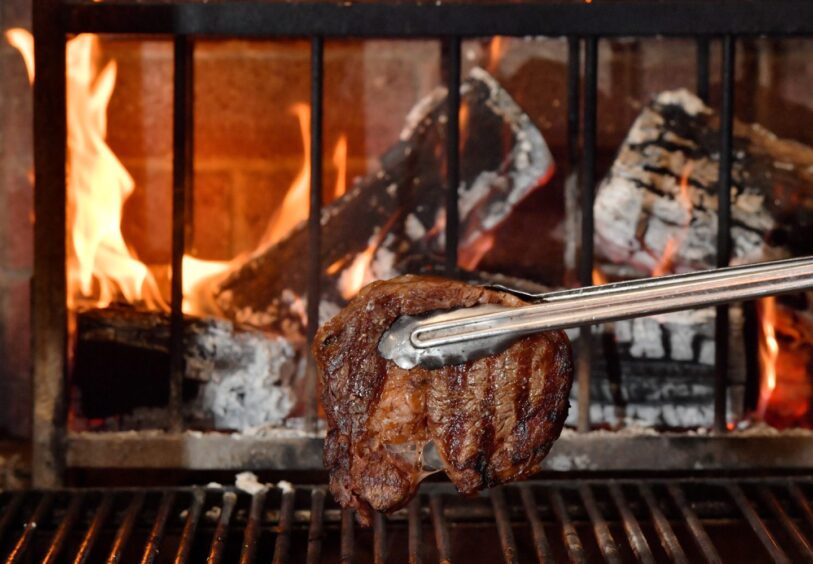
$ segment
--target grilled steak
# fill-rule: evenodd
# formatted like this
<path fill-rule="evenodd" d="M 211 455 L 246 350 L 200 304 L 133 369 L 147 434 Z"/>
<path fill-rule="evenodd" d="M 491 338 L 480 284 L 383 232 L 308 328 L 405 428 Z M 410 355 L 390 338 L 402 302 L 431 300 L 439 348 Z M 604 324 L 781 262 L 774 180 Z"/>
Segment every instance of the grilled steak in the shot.
<path fill-rule="evenodd" d="M 407 371 L 380 356 L 377 347 L 381 336 L 399 316 L 491 303 L 519 306 L 522 302 L 515 296 L 440 278 L 404 276 L 392 280 L 374 283 L 363 289 L 347 307 L 319 330 L 312 348 L 321 374 L 322 395 L 328 426 L 323 462 L 330 473 L 330 489 L 341 506 L 357 508 L 360 522 L 369 524 L 373 510 L 388 512 L 406 505 L 427 473 L 421 461 L 425 445 L 433 440 L 447 474 L 461 493 L 465 494 L 534 474 L 560 432 L 565 421 L 572 378 L 571 344 L 563 331 L 527 336 L 499 354 L 462 364 L 431 370 L 419 367 Z"/>

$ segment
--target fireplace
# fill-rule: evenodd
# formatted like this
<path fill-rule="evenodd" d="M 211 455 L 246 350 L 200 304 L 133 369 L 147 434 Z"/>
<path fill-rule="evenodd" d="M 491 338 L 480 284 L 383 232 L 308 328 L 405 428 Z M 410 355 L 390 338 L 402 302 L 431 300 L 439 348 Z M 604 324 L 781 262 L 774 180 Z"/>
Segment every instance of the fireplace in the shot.
<path fill-rule="evenodd" d="M 431 482 L 408 508 L 376 520 L 372 533 L 353 526 L 353 514 L 335 505 L 321 484 L 324 425 L 317 400 L 317 375 L 307 348 L 317 328 L 371 280 L 408 272 L 433 273 L 532 292 L 807 254 L 806 176 L 810 149 L 749 125 L 764 118 L 801 136 L 772 105 L 782 99 L 757 80 L 770 79 L 786 38 L 813 34 L 813 9 L 792 0 L 749 3 L 568 1 L 500 4 L 458 3 L 101 2 L 38 0 L 34 12 L 35 238 L 33 298 L 33 482 L 46 490 L 0 496 L 0 547 L 15 554 L 105 551 L 114 557 L 154 559 L 163 545 L 187 558 L 287 555 L 385 558 L 398 545 L 411 560 L 461 558 L 465 534 L 484 529 L 483 561 L 533 559 L 741 560 L 756 551 L 777 561 L 811 554 L 810 471 L 813 455 L 807 303 L 803 295 L 573 330 L 577 376 L 568 426 L 547 459 L 543 479 L 495 490 L 474 500 L 455 500 L 448 484 Z M 310 79 L 288 118 L 300 130 L 304 155 L 270 196 L 226 209 L 220 196 L 234 176 L 200 189 L 197 142 L 217 146 L 216 106 L 201 89 L 196 53 L 238 39 L 233 61 L 252 58 L 253 43 L 294 38 L 310 57 L 293 65 Z M 119 37 L 172 55 L 161 76 L 172 83 L 170 104 L 161 110 L 170 155 L 157 170 L 166 177 L 164 231 L 156 236 L 147 213 L 123 219 L 134 181 L 106 138 L 106 114 L 116 70 L 93 66 L 97 37 Z M 351 131 L 336 131 L 335 89 L 326 78 L 331 46 L 351 41 L 413 41 L 436 42 L 436 51 L 420 47 L 442 82 L 436 88 L 420 73 L 418 95 L 391 120 L 402 130 L 392 144 L 376 138 L 360 151 Z M 621 91 L 645 65 L 641 54 L 653 37 L 680 38 L 683 83 L 645 95 Z M 527 36 L 555 36 L 555 63 L 524 64 L 547 75 L 516 72 L 509 88 L 496 68 L 506 43 Z M 166 486 L 165 472 L 191 483 L 244 471 L 270 473 L 282 486 L 91 490 L 53 489 L 83 482 Z M 551 80 L 553 125 L 528 114 L 524 89 L 535 80 Z M 39 533 L 11 524 L 14 515 L 25 515 L 25 523 L 48 522 Z M 614 87 L 602 88 L 602 72 L 609 67 Z M 102 210 L 85 225 L 80 216 L 92 207 Z M 726 537 L 741 534 L 751 545 L 735 546 Z M 162 236 L 172 242 L 164 249 L 148 247 Z M 602 62 L 610 48 L 623 65 Z M 280 152 L 300 137 L 275 143 Z M 734 114 L 749 99 L 744 116 Z"/>

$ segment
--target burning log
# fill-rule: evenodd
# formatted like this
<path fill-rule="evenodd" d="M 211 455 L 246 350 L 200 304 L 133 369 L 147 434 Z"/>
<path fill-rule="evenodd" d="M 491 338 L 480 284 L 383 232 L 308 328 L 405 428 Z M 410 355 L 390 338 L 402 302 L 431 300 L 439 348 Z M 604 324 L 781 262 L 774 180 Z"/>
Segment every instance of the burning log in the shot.
<path fill-rule="evenodd" d="M 241 430 L 265 424 L 279 424 L 288 416 L 294 405 L 293 381 L 296 367 L 293 347 L 283 338 L 244 328 L 222 319 L 185 317 L 185 409 L 191 420 L 211 428 Z M 169 387 L 169 317 L 167 313 L 139 310 L 121 306 L 80 312 L 77 317 L 77 340 L 74 375 L 82 415 L 87 418 L 107 418 L 127 414 L 139 409 L 167 406 Z"/>
<path fill-rule="evenodd" d="M 380 171 L 357 181 L 346 195 L 325 207 L 322 215 L 323 317 L 330 317 L 364 284 L 374 279 L 388 278 L 411 270 L 416 256 L 424 265 L 443 256 L 445 242 L 444 143 L 446 127 L 446 91 L 440 87 L 416 106 L 409 115 L 399 142 L 381 157 Z M 463 268 L 473 268 L 491 245 L 490 232 L 506 219 L 518 202 L 549 179 L 553 171 L 553 159 L 540 133 L 526 115 L 488 73 L 474 68 L 462 88 L 461 122 L 467 124 L 461 148 L 460 225 L 460 261 Z M 259 252 L 225 279 L 215 291 L 216 302 L 228 318 L 257 327 L 300 333 L 305 322 L 301 298 L 306 294 L 308 238 L 306 225 L 300 224 L 279 242 Z"/>
<path fill-rule="evenodd" d="M 601 270 L 620 279 L 712 268 L 716 264 L 719 146 L 719 117 L 692 94 L 682 90 L 662 93 L 637 117 L 612 167 L 598 189 L 595 205 L 596 249 Z M 735 122 L 732 173 L 732 262 L 742 263 L 810 253 L 813 204 L 813 149 L 792 141 L 782 140 L 757 125 Z M 622 379 L 626 392 L 635 387 L 633 374 L 663 361 L 682 363 L 684 385 L 672 388 L 686 392 L 669 402 L 671 424 L 689 426 L 697 421 L 675 416 L 674 406 L 682 405 L 685 413 L 704 414 L 699 424 L 710 424 L 712 413 L 712 368 L 714 356 L 714 309 L 615 323 L 611 330 L 621 351 Z M 729 376 L 735 394 L 742 394 L 745 358 L 741 309 L 733 308 L 730 341 L 732 367 Z M 597 392 L 605 407 L 617 405 L 611 397 Z M 663 421 L 665 413 L 651 413 Z M 638 406 L 647 405 L 642 396 Z"/>

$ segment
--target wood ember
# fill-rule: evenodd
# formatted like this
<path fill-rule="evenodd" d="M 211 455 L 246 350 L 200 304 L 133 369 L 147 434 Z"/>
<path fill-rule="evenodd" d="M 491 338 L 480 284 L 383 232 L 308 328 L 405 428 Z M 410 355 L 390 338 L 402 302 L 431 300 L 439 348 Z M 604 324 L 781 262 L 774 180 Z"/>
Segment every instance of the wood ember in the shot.
<path fill-rule="evenodd" d="M 719 144 L 719 116 L 686 90 L 663 92 L 640 113 L 626 138 L 610 171 L 598 188 L 595 204 L 596 250 L 601 261 L 634 268 L 643 276 L 654 271 L 665 254 L 670 254 L 672 270 L 679 272 L 707 268 L 715 264 L 717 231 Z M 813 149 L 792 141 L 780 139 L 760 126 L 735 122 L 732 173 L 732 220 L 733 262 L 750 262 L 788 254 L 810 254 L 813 243 Z M 685 196 L 681 195 L 681 179 L 685 176 L 688 182 Z"/>
<path fill-rule="evenodd" d="M 295 370 L 294 349 L 285 339 L 235 325 L 223 319 L 185 317 L 185 408 L 196 421 L 221 429 L 243 430 L 260 425 L 281 423 L 294 406 L 293 380 Z M 81 412 L 87 418 L 102 418 L 121 415 L 142 408 L 165 406 L 168 398 L 169 352 L 169 317 L 166 313 L 141 311 L 122 306 L 79 312 L 77 320 L 77 339 L 74 378 L 81 395 Z"/>
<path fill-rule="evenodd" d="M 357 181 L 345 196 L 325 207 L 321 219 L 322 231 L 323 301 L 321 305 L 323 321 L 335 314 L 350 295 L 342 290 L 350 273 L 361 267 L 365 283 L 375 279 L 384 279 L 412 270 L 414 257 L 421 257 L 423 263 L 442 260 L 445 242 L 444 141 L 447 118 L 445 113 L 446 91 L 440 87 L 411 110 L 399 141 L 380 160 L 380 171 Z M 471 269 L 491 244 L 489 233 L 508 217 L 518 202 L 548 180 L 553 171 L 553 159 L 540 133 L 526 115 L 488 73 L 474 68 L 462 87 L 463 113 L 468 133 L 463 135 L 460 198 L 460 264 Z M 306 290 L 308 238 L 306 225 L 301 224 L 282 240 L 256 254 L 220 284 L 214 295 L 225 316 L 254 326 L 281 330 L 285 335 L 301 331 L 304 320 L 302 299 Z M 359 257 L 370 264 L 358 265 Z"/>

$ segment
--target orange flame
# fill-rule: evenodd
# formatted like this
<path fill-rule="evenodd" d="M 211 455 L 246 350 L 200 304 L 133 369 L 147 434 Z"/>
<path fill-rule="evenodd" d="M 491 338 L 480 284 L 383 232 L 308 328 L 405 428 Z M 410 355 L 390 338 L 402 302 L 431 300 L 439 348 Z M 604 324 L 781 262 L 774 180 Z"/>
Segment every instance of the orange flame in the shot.
<path fill-rule="evenodd" d="M 348 300 L 355 296 L 361 288 L 375 279 L 371 269 L 371 265 L 378 245 L 376 241 L 367 247 L 364 251 L 356 255 L 352 263 L 341 274 L 338 281 L 338 287 L 341 295 L 344 299 Z"/>
<path fill-rule="evenodd" d="M 495 74 L 498 68 L 499 62 L 502 57 L 504 50 L 504 37 L 500 36 L 494 36 L 489 43 L 488 54 L 488 60 L 487 71 L 491 74 Z"/>
<path fill-rule="evenodd" d="M 347 187 L 346 177 L 347 173 L 347 139 L 345 135 L 341 135 L 334 149 L 332 160 L 333 164 L 336 168 L 337 172 L 337 176 L 334 191 L 334 199 L 340 198 L 346 193 Z"/>
<path fill-rule="evenodd" d="M 678 233 L 667 240 L 662 253 L 657 263 L 652 270 L 652 276 L 660 276 L 668 273 L 672 271 L 674 267 L 673 262 L 675 255 L 681 246 L 686 235 L 691 221 L 693 207 L 689 191 L 689 179 L 693 170 L 693 166 L 691 162 L 687 162 L 683 168 L 679 184 L 679 191 L 676 197 L 677 201 L 683 210 L 685 217 L 681 225 Z"/>
<path fill-rule="evenodd" d="M 597 268 L 592 269 L 592 281 L 593 285 L 601 285 L 606 284 L 608 280 L 603 272 Z"/>
<path fill-rule="evenodd" d="M 114 89 L 117 68 L 114 60 L 99 71 L 93 61 L 99 45 L 96 35 L 82 34 L 70 40 L 67 46 L 67 87 L 68 163 L 67 194 L 70 241 L 68 265 L 68 303 L 72 308 L 78 301 L 102 307 L 121 296 L 131 302 L 143 302 L 151 308 L 166 308 L 153 275 L 126 245 L 121 231 L 122 207 L 135 188 L 133 179 L 106 143 L 107 107 Z M 14 29 L 5 33 L 8 41 L 22 51 L 30 79 L 34 79 L 33 56 L 33 41 L 26 30 Z"/>
<path fill-rule="evenodd" d="M 776 388 L 777 380 L 777 361 L 779 353 L 779 346 L 776 334 L 776 297 L 768 297 L 759 300 L 758 307 L 760 322 L 759 357 L 762 378 L 760 388 L 758 411 L 760 418 L 764 418 L 769 403 Z"/>

